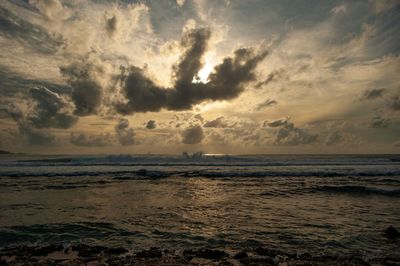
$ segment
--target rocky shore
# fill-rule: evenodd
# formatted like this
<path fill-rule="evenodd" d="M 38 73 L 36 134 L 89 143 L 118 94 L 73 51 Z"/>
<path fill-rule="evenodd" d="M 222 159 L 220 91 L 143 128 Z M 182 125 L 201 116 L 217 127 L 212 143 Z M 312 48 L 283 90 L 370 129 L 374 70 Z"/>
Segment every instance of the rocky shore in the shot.
<path fill-rule="evenodd" d="M 113 248 L 98 246 L 91 246 L 82 244 L 65 247 L 61 245 L 38 246 L 25 246 L 4 248 L 0 250 L 0 265 L 282 265 L 280 266 L 300 265 L 400 265 L 400 258 L 391 258 L 387 257 L 366 259 L 358 256 L 349 256 L 345 257 L 335 256 L 313 256 L 307 253 L 301 254 L 289 254 L 278 250 L 261 247 L 238 251 L 231 251 L 210 249 L 184 250 L 162 250 L 156 247 L 138 252 L 133 252 L 123 248 Z"/>

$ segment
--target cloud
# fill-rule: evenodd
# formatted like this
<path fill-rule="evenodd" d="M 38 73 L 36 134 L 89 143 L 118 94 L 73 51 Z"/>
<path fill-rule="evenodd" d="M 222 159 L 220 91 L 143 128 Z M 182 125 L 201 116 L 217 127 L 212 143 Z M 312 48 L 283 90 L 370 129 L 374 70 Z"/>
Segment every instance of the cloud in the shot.
<path fill-rule="evenodd" d="M 135 139 L 135 133 L 133 129 L 129 127 L 129 121 L 126 119 L 120 119 L 118 123 L 115 127 L 115 129 L 119 143 L 124 146 L 132 145 L 136 144 Z"/>
<path fill-rule="evenodd" d="M 29 144 L 38 146 L 41 145 L 46 145 L 53 144 L 55 141 L 55 136 L 53 135 L 49 132 L 37 129 L 28 124 L 19 123 L 19 127 L 18 127 L 20 134 L 22 134 L 27 140 Z"/>
<path fill-rule="evenodd" d="M 156 127 L 156 121 L 154 120 L 149 120 L 146 125 L 146 128 L 149 129 L 155 129 Z"/>
<path fill-rule="evenodd" d="M 201 122 L 202 124 L 204 121 L 204 119 L 201 114 L 198 114 L 194 115 L 194 118 Z"/>
<path fill-rule="evenodd" d="M 127 100 L 126 102 L 120 102 L 115 105 L 117 112 L 124 114 L 130 114 L 134 112 L 157 112 L 164 108 L 170 110 L 186 110 L 190 109 L 195 105 L 205 101 L 210 101 L 227 100 L 235 98 L 244 90 L 244 84 L 256 79 L 253 72 L 257 66 L 268 54 L 266 50 L 257 51 L 253 48 L 241 48 L 236 50 L 233 57 L 226 57 L 220 65 L 215 66 L 214 71 L 209 75 L 207 83 L 192 83 L 202 66 L 202 58 L 207 46 L 207 42 L 210 37 L 210 30 L 202 28 L 191 30 L 185 33 L 181 42 L 186 51 L 178 64 L 173 67 L 174 73 L 175 86 L 172 88 L 163 88 L 155 84 L 156 83 L 147 76 L 146 70 L 133 66 L 123 70 L 121 75 L 122 89 Z"/>
<path fill-rule="evenodd" d="M 226 121 L 225 122 L 224 117 L 219 117 L 214 120 L 208 121 L 203 125 L 204 127 L 215 128 L 223 128 L 228 127 L 228 125 Z"/>
<path fill-rule="evenodd" d="M 389 105 L 390 109 L 392 109 L 394 111 L 400 111 L 400 95 L 396 95 L 392 97 L 390 102 Z"/>
<path fill-rule="evenodd" d="M 325 145 L 329 146 L 333 146 L 339 144 L 343 142 L 343 136 L 340 132 L 336 131 L 332 132 L 327 136 L 325 141 Z"/>
<path fill-rule="evenodd" d="M 279 70 L 275 70 L 269 74 L 265 80 L 257 83 L 255 86 L 256 89 L 258 89 L 269 84 L 270 83 L 276 81 L 280 78 L 284 76 L 285 72 L 285 71 L 281 69 Z"/>
<path fill-rule="evenodd" d="M 380 116 L 375 116 L 372 120 L 370 124 L 370 127 L 375 128 L 387 128 L 390 124 L 390 119 L 387 119 Z"/>
<path fill-rule="evenodd" d="M 72 107 L 69 104 L 65 98 L 56 93 L 51 91 L 44 87 L 40 87 L 38 88 L 34 88 L 30 90 L 30 94 L 32 98 L 36 103 L 33 109 L 33 112 L 28 115 L 27 119 L 37 128 L 70 128 L 77 122 L 78 118 L 71 114 Z"/>
<path fill-rule="evenodd" d="M 70 138 L 70 142 L 74 145 L 78 146 L 99 147 L 107 146 L 111 145 L 110 136 L 110 134 L 101 134 L 93 136 L 90 136 L 84 133 L 71 133 Z"/>
<path fill-rule="evenodd" d="M 0 94 L 2 96 L 6 96 L 10 97 L 15 96 L 21 93 L 29 92 L 32 88 L 37 87 L 45 87 L 54 92 L 59 93 L 70 93 L 71 89 L 68 86 L 48 81 L 49 80 L 34 79 L 30 78 L 25 75 L 21 73 L 17 73 L 11 70 L 4 66 L 0 65 L 0 89 L 1 87 Z"/>
<path fill-rule="evenodd" d="M 373 89 L 365 90 L 362 96 L 363 99 L 371 100 L 374 99 L 381 98 L 384 94 L 387 91 L 383 88 L 378 88 L 380 89 Z"/>
<path fill-rule="evenodd" d="M 117 30 L 117 18 L 114 14 L 112 17 L 106 19 L 106 23 L 105 28 L 110 37 L 114 36 L 114 35 Z"/>
<path fill-rule="evenodd" d="M 211 31 L 206 28 L 199 28 L 197 29 L 189 29 L 183 34 L 181 42 L 181 46 L 186 50 L 179 63 L 173 67 L 174 73 L 174 78 L 176 79 L 177 87 L 186 86 L 192 83 L 193 79 L 197 74 L 202 67 L 203 66 L 202 57 L 205 52 L 207 48 L 208 42 L 211 36 Z"/>
<path fill-rule="evenodd" d="M 274 138 L 273 143 L 276 145 L 287 145 L 291 146 L 307 144 L 312 144 L 316 142 L 318 138 L 318 135 L 309 133 L 307 130 L 295 127 L 294 123 L 290 122 L 289 119 L 282 119 L 269 122 L 264 122 L 264 126 L 268 126 L 272 128 L 277 128 Z"/>
<path fill-rule="evenodd" d="M 72 88 L 72 99 L 75 105 L 75 114 L 80 116 L 84 116 L 93 114 L 97 113 L 102 102 L 103 96 L 103 92 L 102 88 L 98 82 L 92 77 L 97 72 L 103 72 L 103 70 L 99 67 L 89 63 L 80 63 L 76 62 L 66 66 L 60 67 L 60 71 L 63 76 L 67 79 L 67 81 Z"/>
<path fill-rule="evenodd" d="M 12 103 L 8 102 L 1 103 L 0 112 L 0 117 L 10 118 L 16 122 L 19 131 L 22 136 L 27 139 L 28 143 L 32 145 L 47 145 L 55 142 L 55 136 L 51 134 L 48 130 L 43 130 L 49 128 L 69 128 L 76 124 L 78 118 L 72 114 L 72 107 L 64 97 L 57 93 L 51 91 L 44 87 L 38 87 L 36 88 L 32 88 L 29 92 L 29 98 L 24 101 L 21 101 L 18 106 Z"/>
<path fill-rule="evenodd" d="M 346 5 L 344 4 L 340 4 L 342 5 L 339 5 L 335 7 L 331 10 L 331 12 L 333 15 L 337 15 L 342 13 L 346 13 L 347 9 Z"/>
<path fill-rule="evenodd" d="M 35 24 L 23 19 L 19 16 L 8 10 L 0 5 L 0 36 L 4 36 L 8 38 L 7 39 L 15 41 L 14 44 L 17 43 L 21 44 L 26 50 L 32 50 L 42 54 L 54 54 L 61 45 L 62 44 L 62 40 L 56 36 L 50 34 L 43 28 Z M 2 38 L 2 43 L 4 40 Z"/>
<path fill-rule="evenodd" d="M 373 10 L 377 13 L 383 13 L 399 5 L 399 1 L 397 0 L 372 0 L 373 8 Z"/>
<path fill-rule="evenodd" d="M 196 144 L 201 143 L 204 138 L 204 134 L 201 126 L 199 125 L 195 125 L 184 130 L 181 134 L 182 139 L 182 143 L 187 144 Z"/>
<path fill-rule="evenodd" d="M 24 115 L 21 109 L 17 107 L 14 103 L 4 102 L 0 102 L 0 118 L 10 118 L 14 120 L 15 121 L 17 121 L 23 118 Z"/>
<path fill-rule="evenodd" d="M 288 118 L 286 119 L 282 119 L 271 121 L 266 121 L 264 122 L 264 126 L 275 127 L 279 127 L 287 124 L 288 123 Z"/>
<path fill-rule="evenodd" d="M 59 0 L 29 0 L 29 3 L 35 5 L 35 6 L 46 19 L 51 20 L 60 19 L 64 19 L 68 17 L 69 16 L 69 12 L 68 10 L 63 8 L 63 6 Z"/>
<path fill-rule="evenodd" d="M 277 104 L 277 101 L 269 99 L 267 99 L 267 100 L 257 105 L 256 110 L 259 111 L 262 109 L 264 109 L 264 108 L 273 106 Z"/>
<path fill-rule="evenodd" d="M 177 5 L 180 7 L 181 7 L 185 4 L 185 0 L 176 0 Z"/>

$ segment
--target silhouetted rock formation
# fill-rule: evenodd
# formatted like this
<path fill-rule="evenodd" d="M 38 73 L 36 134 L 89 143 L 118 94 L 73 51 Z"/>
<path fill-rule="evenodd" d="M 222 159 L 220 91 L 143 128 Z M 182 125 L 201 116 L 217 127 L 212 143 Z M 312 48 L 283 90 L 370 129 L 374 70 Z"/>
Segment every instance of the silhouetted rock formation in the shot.
<path fill-rule="evenodd" d="M 392 226 L 390 226 L 385 230 L 384 235 L 387 237 L 385 238 L 391 239 L 395 239 L 400 238 L 400 232 Z"/>

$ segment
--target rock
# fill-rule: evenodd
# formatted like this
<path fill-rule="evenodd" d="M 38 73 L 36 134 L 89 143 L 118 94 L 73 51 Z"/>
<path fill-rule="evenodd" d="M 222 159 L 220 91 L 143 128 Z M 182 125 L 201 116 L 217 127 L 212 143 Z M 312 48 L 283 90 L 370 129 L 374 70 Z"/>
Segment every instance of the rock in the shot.
<path fill-rule="evenodd" d="M 263 265 L 267 266 L 272 265 L 276 265 L 275 261 L 272 258 L 268 257 L 245 257 L 247 258 L 243 258 L 240 262 L 241 262 L 241 265 Z"/>
<path fill-rule="evenodd" d="M 186 257 L 196 257 L 208 259 L 213 260 L 218 260 L 224 257 L 227 257 L 228 255 L 226 252 L 218 250 L 205 249 L 203 250 L 194 250 L 196 251 L 190 250 L 186 250 L 182 253 Z"/>
<path fill-rule="evenodd" d="M 396 239 L 400 237 L 400 233 L 397 229 L 392 226 L 389 226 L 384 232 L 385 237 L 389 239 Z"/>
<path fill-rule="evenodd" d="M 157 248 L 153 247 L 148 250 L 144 250 L 140 252 L 139 251 L 136 255 L 137 258 L 161 258 L 162 256 L 162 251 Z"/>
<path fill-rule="evenodd" d="M 299 258 L 302 259 L 311 259 L 312 258 L 311 254 L 307 253 L 304 253 L 300 255 Z"/>
<path fill-rule="evenodd" d="M 274 257 L 278 255 L 282 255 L 283 253 L 277 250 L 272 249 L 268 249 L 261 247 L 259 247 L 254 250 L 254 252 L 258 255 L 263 256 Z"/>
<path fill-rule="evenodd" d="M 91 246 L 84 244 L 77 246 L 72 246 L 72 251 L 78 251 L 78 255 L 81 257 L 97 257 L 104 251 L 108 249 L 106 247 L 96 246 Z"/>
<path fill-rule="evenodd" d="M 49 254 L 54 252 L 63 250 L 63 246 L 59 245 L 48 245 L 50 246 L 45 246 L 34 249 L 31 251 L 31 255 L 34 256 L 46 256 Z"/>
<path fill-rule="evenodd" d="M 233 256 L 234 259 L 238 259 L 238 260 L 248 257 L 248 255 L 245 251 L 241 251 L 239 252 Z"/>
<path fill-rule="evenodd" d="M 105 253 L 113 255 L 117 255 L 127 253 L 128 251 L 128 250 L 122 247 L 118 247 L 114 248 L 108 248 L 105 252 Z"/>

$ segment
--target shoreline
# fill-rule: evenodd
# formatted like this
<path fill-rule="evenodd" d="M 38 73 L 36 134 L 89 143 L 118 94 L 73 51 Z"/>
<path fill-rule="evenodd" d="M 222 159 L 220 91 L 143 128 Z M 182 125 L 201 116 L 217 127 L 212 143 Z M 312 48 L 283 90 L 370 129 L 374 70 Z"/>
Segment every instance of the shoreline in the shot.
<path fill-rule="evenodd" d="M 233 251 L 220 249 L 196 249 L 174 250 L 162 249 L 155 247 L 137 252 L 131 251 L 122 247 L 117 248 L 113 248 L 101 246 L 92 246 L 84 244 L 79 245 L 65 246 L 61 245 L 5 247 L 0 249 L 0 265 L 178 265 L 278 265 L 282 266 L 313 265 L 400 265 L 400 257 L 396 258 L 392 257 L 367 258 L 357 255 L 340 256 L 324 255 L 313 255 L 308 253 L 296 254 L 292 254 L 279 250 L 262 247 L 252 248 Z"/>

